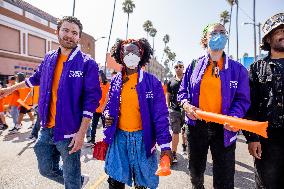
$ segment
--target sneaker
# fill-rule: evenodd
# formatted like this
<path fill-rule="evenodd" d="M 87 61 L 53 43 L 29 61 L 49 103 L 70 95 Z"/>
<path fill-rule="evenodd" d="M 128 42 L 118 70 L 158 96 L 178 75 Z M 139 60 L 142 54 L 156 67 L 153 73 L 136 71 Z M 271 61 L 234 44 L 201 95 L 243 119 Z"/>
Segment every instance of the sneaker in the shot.
<path fill-rule="evenodd" d="M 176 152 L 172 152 L 172 163 L 177 163 L 178 161 L 177 162 L 177 157 Z"/>
<path fill-rule="evenodd" d="M 0 126 L 0 130 L 5 130 L 9 127 L 5 124 L 4 124 Z"/>
<path fill-rule="evenodd" d="M 183 152 L 186 153 L 187 149 L 187 145 L 186 144 L 182 144 Z"/>
<path fill-rule="evenodd" d="M 13 126 L 13 128 L 8 131 L 12 133 L 17 133 L 18 132 L 20 128 L 19 128 L 15 126 L 14 128 Z"/>
<path fill-rule="evenodd" d="M 83 175 L 81 176 L 82 184 L 82 189 L 84 189 L 84 188 L 87 184 L 89 181 L 89 176 L 87 175 Z"/>

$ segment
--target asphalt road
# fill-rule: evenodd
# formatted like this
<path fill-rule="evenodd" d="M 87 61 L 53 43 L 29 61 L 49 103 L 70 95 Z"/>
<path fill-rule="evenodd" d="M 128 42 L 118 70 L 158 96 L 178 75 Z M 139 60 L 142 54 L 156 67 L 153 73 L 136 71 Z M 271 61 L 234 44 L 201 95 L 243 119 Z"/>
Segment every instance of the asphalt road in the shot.
<path fill-rule="evenodd" d="M 32 124 L 26 118 L 19 133 L 10 135 L 8 131 L 0 131 L 0 189 L 63 189 L 63 186 L 55 182 L 45 178 L 40 175 L 37 168 L 37 163 L 33 148 L 35 141 L 28 140 L 27 138 L 32 130 L 27 128 Z M 236 163 L 235 184 L 235 188 L 246 189 L 250 189 L 254 188 L 254 177 L 253 158 L 248 153 L 244 138 L 241 134 L 238 138 L 236 153 Z M 90 189 L 108 189 L 107 177 L 104 173 L 104 162 L 92 159 L 92 148 L 84 146 L 82 150 L 81 158 L 82 166 L 82 173 L 90 175 L 90 180 L 85 188 Z M 172 167 L 172 174 L 167 177 L 162 177 L 160 180 L 159 189 L 186 189 L 191 188 L 187 167 L 187 155 L 181 153 L 181 144 L 179 147 L 178 158 L 179 162 Z M 207 168 L 205 174 L 205 188 L 213 188 L 212 183 L 212 164 L 211 155 L 208 154 Z M 97 130 L 98 136 L 96 140 L 100 140 L 102 137 L 102 130 L 101 128 Z M 9 125 L 12 125 L 12 120 L 8 118 Z"/>

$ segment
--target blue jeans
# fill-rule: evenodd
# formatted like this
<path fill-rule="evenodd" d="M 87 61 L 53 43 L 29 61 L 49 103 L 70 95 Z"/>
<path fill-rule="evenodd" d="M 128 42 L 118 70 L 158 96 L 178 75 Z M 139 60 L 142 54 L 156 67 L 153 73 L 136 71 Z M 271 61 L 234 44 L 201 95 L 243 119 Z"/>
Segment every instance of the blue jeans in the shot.
<path fill-rule="evenodd" d="M 16 106 L 11 106 L 10 114 L 11 114 L 13 121 L 14 125 L 16 125 L 18 120 L 19 112 L 18 107 Z"/>
<path fill-rule="evenodd" d="M 67 146 L 71 143 L 71 138 L 56 142 L 53 141 L 53 129 L 46 128 L 42 128 L 39 133 L 39 137 L 34 147 L 34 150 L 37 157 L 38 162 L 38 166 L 40 174 L 59 183 L 64 184 L 65 189 L 80 189 L 82 185 L 81 169 L 80 158 L 80 151 L 77 152 L 70 155 L 69 154 L 70 147 Z M 62 169 L 59 165 L 60 157 L 62 158 L 63 164 Z"/>
<path fill-rule="evenodd" d="M 32 130 L 31 135 L 32 135 L 37 138 L 38 138 L 38 134 L 40 129 L 40 119 L 38 113 L 37 115 L 36 122 Z"/>

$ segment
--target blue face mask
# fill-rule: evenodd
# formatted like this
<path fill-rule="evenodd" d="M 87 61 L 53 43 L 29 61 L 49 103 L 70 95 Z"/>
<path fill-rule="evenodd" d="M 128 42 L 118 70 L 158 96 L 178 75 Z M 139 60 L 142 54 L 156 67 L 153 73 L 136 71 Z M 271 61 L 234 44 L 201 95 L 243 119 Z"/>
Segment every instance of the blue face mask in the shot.
<path fill-rule="evenodd" d="M 227 36 L 223 34 L 219 34 L 212 36 L 210 39 L 208 44 L 210 48 L 212 51 L 216 51 L 223 50 L 225 47 L 227 40 Z"/>

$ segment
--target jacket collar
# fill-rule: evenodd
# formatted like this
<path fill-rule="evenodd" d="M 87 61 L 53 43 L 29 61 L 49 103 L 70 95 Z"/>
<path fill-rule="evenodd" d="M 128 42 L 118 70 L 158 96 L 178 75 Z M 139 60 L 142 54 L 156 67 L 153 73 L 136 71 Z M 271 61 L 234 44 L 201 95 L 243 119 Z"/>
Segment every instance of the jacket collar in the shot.
<path fill-rule="evenodd" d="M 224 54 L 224 68 L 225 70 L 228 69 L 229 63 L 228 65 L 229 59 L 225 52 L 223 52 Z M 207 52 L 205 59 L 206 62 L 208 62 L 210 57 L 210 54 Z"/>
<path fill-rule="evenodd" d="M 67 61 L 72 61 L 77 54 L 80 50 L 80 46 L 76 46 L 75 49 L 74 47 L 68 57 Z M 61 50 L 60 46 L 57 51 L 58 56 L 59 55 L 61 51 Z"/>

